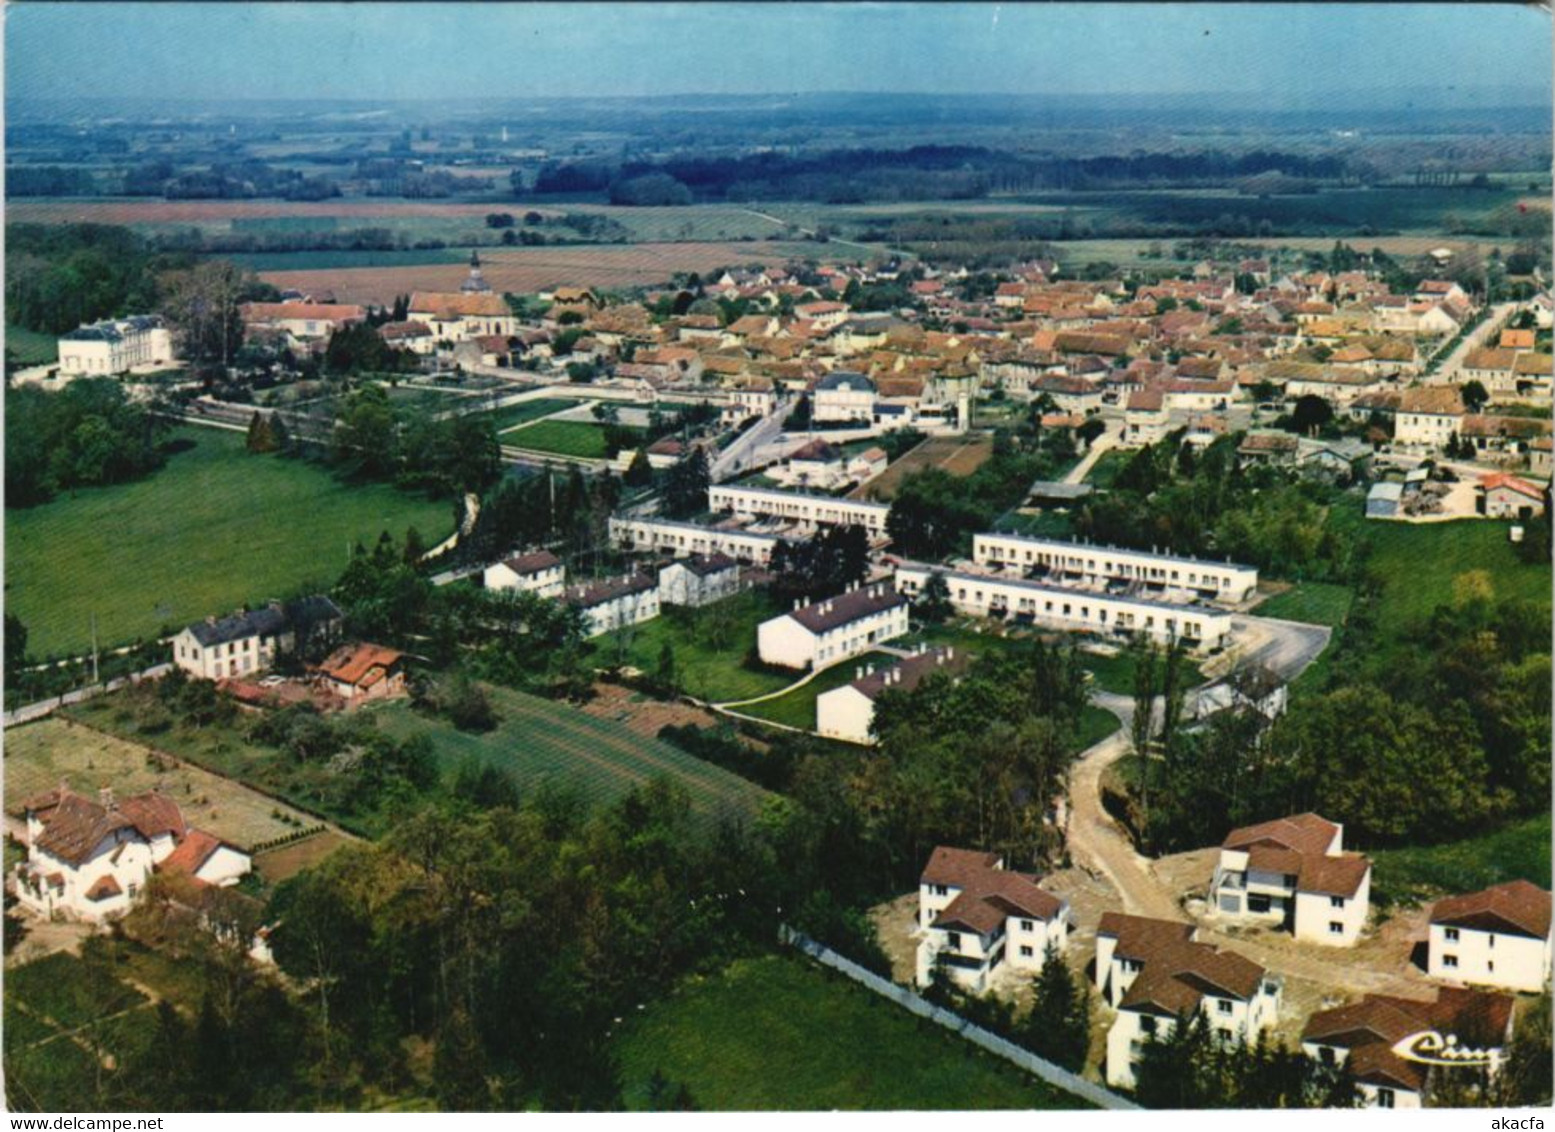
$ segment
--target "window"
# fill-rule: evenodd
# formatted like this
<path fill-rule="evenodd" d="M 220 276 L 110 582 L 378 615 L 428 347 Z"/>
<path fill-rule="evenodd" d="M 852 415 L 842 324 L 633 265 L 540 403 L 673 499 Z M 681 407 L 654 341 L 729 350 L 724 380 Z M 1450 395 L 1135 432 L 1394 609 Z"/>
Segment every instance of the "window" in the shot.
<path fill-rule="evenodd" d="M 1342 922 L 1332 921 L 1329 924 L 1329 934 L 1343 935 L 1344 931 L 1344 926 Z"/>
<path fill-rule="evenodd" d="M 1139 1027 L 1142 1034 L 1149 1035 L 1154 1035 L 1157 1030 L 1157 1023 L 1155 1018 L 1146 1016 L 1140 1018 Z"/>
<path fill-rule="evenodd" d="M 1297 878 L 1296 874 L 1284 874 L 1284 887 L 1295 889 L 1297 882 Z"/>
<path fill-rule="evenodd" d="M 1459 938 L 1459 929 L 1451 927 L 1445 928 L 1445 942 L 1458 942 Z"/>
<path fill-rule="evenodd" d="M 1495 945 L 1495 937 L 1493 933 L 1488 935 L 1488 948 L 1494 949 Z"/>
<path fill-rule="evenodd" d="M 139 889 L 139 885 L 135 883 L 129 883 L 127 887 L 127 892 L 129 899 L 134 900 L 138 894 Z"/>
<path fill-rule="evenodd" d="M 1344 909 L 1346 901 L 1344 897 L 1336 896 L 1331 896 L 1330 900 L 1331 908 L 1336 909 Z"/>
<path fill-rule="evenodd" d="M 1395 1099 L 1394 1090 L 1386 1088 L 1379 1088 L 1377 1091 L 1377 1106 L 1380 1108 L 1386 1108 L 1390 1109 L 1395 1107 Z"/>
<path fill-rule="evenodd" d="M 1233 1006 L 1231 1000 L 1221 999 L 1217 999 L 1217 1009 L 1219 1014 L 1228 1014 L 1232 1013 Z"/>
<path fill-rule="evenodd" d="M 947 937 L 948 945 L 950 949 L 958 951 L 961 949 L 961 933 L 957 932 L 948 932 Z"/>
<path fill-rule="evenodd" d="M 1494 960 L 1490 961 L 1487 961 L 1487 972 L 1492 973 L 1495 971 L 1494 965 Z"/>
<path fill-rule="evenodd" d="M 1318 1047 L 1318 1056 L 1321 1063 L 1328 1065 L 1334 1064 L 1335 1058 L 1334 1050 L 1331 1047 L 1323 1046 Z"/>
<path fill-rule="evenodd" d="M 1032 947 L 1022 945 L 1019 950 L 1022 957 L 1030 958 L 1034 955 L 1034 951 Z"/>
<path fill-rule="evenodd" d="M 1271 902 L 1269 895 L 1249 893 L 1247 899 L 1249 912 L 1262 914 L 1270 911 Z"/>
<path fill-rule="evenodd" d="M 1456 968 L 1458 965 L 1458 958 L 1454 955 L 1443 955 L 1443 966 L 1446 968 Z"/>
<path fill-rule="evenodd" d="M 1024 919 L 1020 921 L 1020 930 L 1028 932 L 1034 931 L 1034 923 L 1030 920 Z"/>

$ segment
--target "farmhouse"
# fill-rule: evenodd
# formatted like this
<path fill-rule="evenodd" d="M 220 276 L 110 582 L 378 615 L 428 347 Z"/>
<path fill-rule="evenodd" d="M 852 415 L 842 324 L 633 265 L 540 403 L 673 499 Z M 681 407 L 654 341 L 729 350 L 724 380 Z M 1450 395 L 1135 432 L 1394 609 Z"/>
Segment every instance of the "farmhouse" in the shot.
<path fill-rule="evenodd" d="M 898 566 L 895 578 L 898 590 L 912 598 L 919 594 L 933 573 L 942 573 L 949 588 L 951 601 L 957 611 L 975 616 L 1011 618 L 1067 631 L 1128 636 L 1141 635 L 1165 644 L 1176 639 L 1192 650 L 1211 652 L 1222 648 L 1231 632 L 1231 613 L 1209 606 L 1170 603 L 1146 598 L 1073 589 L 1026 580 L 904 562 Z"/>
<path fill-rule="evenodd" d="M 1368 993 L 1361 1001 L 1318 1012 L 1310 1017 L 1300 1037 L 1303 1053 L 1325 1064 L 1342 1066 L 1354 1080 L 1368 1108 L 1423 1108 L 1427 1076 L 1432 1067 L 1453 1067 L 1484 1070 L 1493 1075 L 1501 1068 L 1512 1029 L 1514 1004 L 1510 996 L 1453 988 L 1440 988 L 1433 1002 Z"/>
<path fill-rule="evenodd" d="M 1546 490 L 1518 477 L 1502 473 L 1483 475 L 1477 488 L 1477 510 L 1490 518 L 1514 518 L 1526 520 L 1544 514 Z"/>
<path fill-rule="evenodd" d="M 1551 896 L 1548 891 L 1521 879 L 1466 895 L 1443 898 L 1433 906 L 1429 928 L 1427 970 L 1432 977 L 1536 993 L 1547 984 L 1551 970 Z"/>
<path fill-rule="evenodd" d="M 497 590 L 514 589 L 535 594 L 540 597 L 553 598 L 561 595 L 565 582 L 565 566 L 554 554 L 545 549 L 512 557 L 486 567 L 483 573 L 483 583 L 486 588 Z"/>
<path fill-rule="evenodd" d="M 1039 877 L 1007 870 L 1000 854 L 939 846 L 933 852 L 920 878 L 918 921 L 922 935 L 916 958 L 916 981 L 921 987 L 930 983 L 937 967 L 962 987 L 976 993 L 986 990 L 992 977 L 1002 970 L 1039 971 L 1050 947 L 1060 954 L 1066 949 L 1072 920 L 1068 903 L 1039 887 Z"/>
<path fill-rule="evenodd" d="M 327 596 L 317 595 L 284 605 L 276 601 L 259 610 L 242 610 L 226 618 L 209 617 L 186 628 L 173 639 L 173 661 L 178 667 L 198 678 L 215 680 L 246 675 L 270 668 L 279 652 L 317 653 L 338 639 L 343 618 L 341 610 Z"/>
<path fill-rule="evenodd" d="M 1107 1035 L 1106 1080 L 1110 1086 L 1133 1088 L 1139 1056 L 1147 1039 L 1168 1037 L 1180 1017 L 1202 1012 L 1214 1032 L 1226 1039 L 1254 1043 L 1259 1032 L 1275 1024 L 1281 1000 L 1281 984 L 1258 965 L 1242 956 L 1193 940 L 1197 929 L 1187 924 L 1109 912 L 1103 913 L 1097 929 L 1095 971 L 1096 983 L 1118 1014 Z"/>
<path fill-rule="evenodd" d="M 405 654 L 389 647 L 366 643 L 343 645 L 320 664 L 317 671 L 321 681 L 327 689 L 348 702 L 387 699 L 404 694 L 406 681 Z"/>
<path fill-rule="evenodd" d="M 21 904 L 44 917 L 64 916 L 96 923 L 127 913 L 158 866 L 183 871 L 203 884 L 230 885 L 250 870 L 249 856 L 205 832 L 188 828 L 175 801 L 154 791 L 117 801 L 111 789 L 103 788 L 95 802 L 63 785 L 27 801 L 21 807 L 26 826 L 27 859 L 15 867 L 15 892 Z"/>
<path fill-rule="evenodd" d="M 708 488 L 710 511 L 729 512 L 742 519 L 768 518 L 785 520 L 813 527 L 827 525 L 860 525 L 872 536 L 885 536 L 889 504 L 766 488 L 731 485 L 713 485 Z"/>
<path fill-rule="evenodd" d="M 951 675 L 964 669 L 968 661 L 964 654 L 958 655 L 953 647 L 925 651 L 877 671 L 873 667 L 856 669 L 856 678 L 850 683 L 821 694 L 816 698 L 817 732 L 823 736 L 860 744 L 874 743 L 872 732 L 876 698 L 885 691 L 911 692 L 927 678 L 937 673 Z"/>
<path fill-rule="evenodd" d="M 786 540 L 776 535 L 746 531 L 735 527 L 715 527 L 667 519 L 612 516 L 608 524 L 608 534 L 612 546 L 629 551 L 668 552 L 678 557 L 696 554 L 725 554 L 742 563 L 762 565 L 769 563 L 775 547 Z"/>
<path fill-rule="evenodd" d="M 657 580 L 639 572 L 621 577 L 577 585 L 566 590 L 565 599 L 568 604 L 581 611 L 585 618 L 584 637 L 590 638 L 621 628 L 653 619 L 661 613 Z"/>
<path fill-rule="evenodd" d="M 1369 908 L 1371 864 L 1367 857 L 1342 851 L 1342 827 L 1310 812 L 1232 831 L 1223 842 L 1210 887 L 1210 904 L 1216 914 L 1234 922 L 1280 925 L 1293 932 L 1296 940 L 1334 946 L 1353 946 L 1364 926 Z"/>
<path fill-rule="evenodd" d="M 659 570 L 658 581 L 659 600 L 661 604 L 701 607 L 736 593 L 739 589 L 740 565 L 728 555 L 716 552 L 710 555 L 694 555 L 671 563 Z"/>
<path fill-rule="evenodd" d="M 1136 584 L 1154 590 L 1189 589 L 1205 597 L 1232 603 L 1241 602 L 1255 590 L 1259 579 L 1257 568 L 1228 562 L 1224 564 L 1166 554 L 1085 544 L 1014 534 L 985 533 L 974 535 L 973 558 L 981 566 L 1023 569 L 1027 575 L 1066 584 L 1075 583 L 1097 587 L 1115 583 Z"/>
<path fill-rule="evenodd" d="M 758 652 L 762 662 L 797 669 L 825 667 L 869 650 L 874 644 L 903 635 L 908 631 L 908 601 L 886 584 L 852 588 L 842 595 L 802 606 L 797 601 L 793 610 L 758 625 Z"/>
<path fill-rule="evenodd" d="M 63 375 L 102 375 L 124 373 L 136 367 L 171 362 L 173 358 L 172 336 L 159 317 L 153 316 L 132 316 L 120 319 L 100 321 L 90 325 L 84 325 L 61 336 L 58 343 L 58 369 Z"/>
<path fill-rule="evenodd" d="M 1400 444 L 1435 448 L 1443 445 L 1460 430 L 1466 412 L 1458 388 L 1450 386 L 1428 386 L 1402 390 L 1395 418 L 1395 441 Z"/>

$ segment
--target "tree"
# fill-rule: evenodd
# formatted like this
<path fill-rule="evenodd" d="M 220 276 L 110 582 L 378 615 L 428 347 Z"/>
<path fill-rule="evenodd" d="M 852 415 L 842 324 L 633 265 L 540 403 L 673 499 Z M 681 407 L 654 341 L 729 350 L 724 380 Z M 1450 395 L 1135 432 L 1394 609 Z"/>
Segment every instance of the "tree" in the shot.
<path fill-rule="evenodd" d="M 943 573 L 937 570 L 931 572 L 915 604 L 917 614 L 926 621 L 942 624 L 953 612 L 949 588 Z"/>
<path fill-rule="evenodd" d="M 1515 1106 L 1548 1106 L 1552 1095 L 1552 1068 L 1551 999 L 1550 991 L 1546 988 L 1535 1001 L 1521 1009 L 1507 1053 L 1507 1060 L 1497 1081 L 1497 1103 Z"/>
<path fill-rule="evenodd" d="M 685 518 L 706 509 L 707 503 L 707 491 L 710 481 L 710 472 L 705 451 L 699 446 L 666 471 L 661 497 L 663 513 L 671 519 Z"/>
<path fill-rule="evenodd" d="M 27 662 L 27 651 L 28 631 L 24 623 L 12 612 L 6 611 L 4 617 L 4 636 L 3 640 L 5 681 L 8 686 L 12 686 Z"/>
<path fill-rule="evenodd" d="M 252 453 L 266 453 L 275 451 L 276 445 L 274 433 L 271 427 L 269 415 L 256 411 L 251 419 L 248 431 L 246 445 L 248 451 Z"/>
<path fill-rule="evenodd" d="M 1490 400 L 1490 396 L 1484 385 L 1477 378 L 1464 383 L 1460 390 L 1462 401 L 1470 413 L 1478 413 Z"/>
<path fill-rule="evenodd" d="M 1332 407 L 1325 398 L 1309 394 L 1298 397 L 1291 413 L 1292 431 L 1305 436 L 1313 435 L 1331 422 L 1334 416 Z"/>
<path fill-rule="evenodd" d="M 181 354 L 198 369 L 208 365 L 228 367 L 243 343 L 243 324 L 240 305 L 254 297 L 261 287 L 255 274 L 222 260 L 208 260 L 185 271 L 172 274 L 168 279 L 169 293 L 161 309 L 172 325 Z"/>
<path fill-rule="evenodd" d="M 1090 1008 L 1089 989 L 1082 981 L 1080 985 L 1050 943 L 1040 972 L 1033 982 L 1033 1004 L 1021 1029 L 1021 1044 L 1037 1055 L 1076 1072 L 1084 1065 L 1090 1038 Z"/>
<path fill-rule="evenodd" d="M 672 695 L 679 691 L 679 674 L 674 650 L 670 641 L 666 639 L 661 648 L 657 661 L 653 678 L 655 686 L 662 693 Z"/>
<path fill-rule="evenodd" d="M 398 417 L 383 387 L 377 384 L 368 384 L 352 393 L 337 414 L 332 440 L 334 458 L 337 463 L 368 477 L 382 477 L 393 471 L 398 461 Z"/>
<path fill-rule="evenodd" d="M 653 480 L 653 471 L 647 453 L 647 444 L 638 445 L 632 460 L 623 474 L 623 483 L 632 487 L 642 487 L 651 484 Z"/>

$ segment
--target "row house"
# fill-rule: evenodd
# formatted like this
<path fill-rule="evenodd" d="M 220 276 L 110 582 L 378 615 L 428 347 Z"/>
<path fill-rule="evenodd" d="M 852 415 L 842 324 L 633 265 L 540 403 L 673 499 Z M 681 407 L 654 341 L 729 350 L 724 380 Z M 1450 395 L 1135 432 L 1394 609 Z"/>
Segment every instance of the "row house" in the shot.
<path fill-rule="evenodd" d="M 903 562 L 896 569 L 896 585 L 905 595 L 917 597 L 935 572 L 941 574 L 949 587 L 951 603 L 957 611 L 974 616 L 1011 619 L 1067 631 L 1129 637 L 1139 635 L 1160 643 L 1179 641 L 1193 651 L 1212 652 L 1222 648 L 1231 631 L 1231 614 L 1223 609 L 1066 588 L 1022 579 L 988 575 Z"/>
<path fill-rule="evenodd" d="M 1018 569 L 1033 577 L 1041 577 L 1066 584 L 1078 583 L 1095 587 L 1119 583 L 1155 590 L 1189 590 L 1205 598 L 1235 604 L 1252 595 L 1258 584 L 1258 568 L 1229 562 L 1221 563 L 1161 553 L 1082 543 L 1017 534 L 982 533 L 974 535 L 973 560 L 983 567 Z"/>
<path fill-rule="evenodd" d="M 909 601 L 887 584 L 878 583 L 866 586 L 857 586 L 838 596 L 806 605 L 796 601 L 793 610 L 758 625 L 758 653 L 762 662 L 797 669 L 820 669 L 870 650 L 877 643 L 905 635 L 909 628 Z"/>
<path fill-rule="evenodd" d="M 543 598 L 556 598 L 561 596 L 565 586 L 565 567 L 559 557 L 544 549 L 512 557 L 486 567 L 483 573 L 484 588 L 495 590 L 515 590 L 534 594 Z"/>
<path fill-rule="evenodd" d="M 995 853 L 940 846 L 933 851 L 920 877 L 918 923 L 921 939 L 917 949 L 915 978 L 919 986 L 929 985 L 938 969 L 964 990 L 981 994 L 1002 971 L 1032 973 L 1040 969 L 1049 951 L 1061 955 L 1067 948 L 1072 925 L 1069 903 L 1039 887 L 1041 878 L 1007 869 L 1004 858 Z"/>
<path fill-rule="evenodd" d="M 1224 1041 L 1255 1044 L 1259 1033 L 1275 1025 L 1281 1004 L 1282 985 L 1259 965 L 1239 955 L 1196 940 L 1193 925 L 1106 912 L 1098 924 L 1095 980 L 1117 1015 L 1107 1034 L 1105 1076 L 1110 1087 L 1135 1088 L 1137 1066 L 1146 1042 L 1169 1038 L 1180 1020 L 1202 1013 L 1213 1033 Z"/>
<path fill-rule="evenodd" d="M 1480 348 L 1469 352 L 1464 359 L 1459 374 L 1463 382 L 1479 381 L 1493 398 L 1515 395 L 1517 391 L 1514 369 L 1517 355 L 1513 350 L 1501 348 Z"/>
<path fill-rule="evenodd" d="M 577 585 L 566 590 L 564 601 L 583 614 L 585 639 L 657 618 L 660 612 L 659 588 L 655 578 L 639 573 Z"/>
<path fill-rule="evenodd" d="M 788 521 L 810 526 L 860 525 L 872 536 L 885 536 L 890 504 L 766 488 L 734 485 L 711 485 L 708 490 L 710 512 L 730 513 L 743 520 L 764 518 Z"/>
<path fill-rule="evenodd" d="M 1551 893 L 1525 880 L 1515 880 L 1474 893 L 1440 899 L 1432 908 L 1428 936 L 1427 972 L 1431 977 L 1471 984 L 1492 986 L 1534 994 L 1547 986 L 1551 975 Z"/>
<path fill-rule="evenodd" d="M 608 536 L 612 545 L 620 550 L 671 554 L 677 556 L 724 554 L 742 563 L 766 566 L 777 546 L 788 540 L 776 535 L 743 530 L 736 527 L 713 527 L 690 522 L 644 517 L 612 516 L 608 522 Z"/>
<path fill-rule="evenodd" d="M 1364 928 L 1369 910 L 1371 861 L 1360 854 L 1343 852 L 1342 826 L 1310 812 L 1231 831 L 1223 842 L 1210 884 L 1209 903 L 1217 917 L 1232 922 L 1277 926 L 1291 932 L 1297 940 L 1333 946 L 1353 946 Z"/>
<path fill-rule="evenodd" d="M 953 676 L 965 668 L 968 658 L 951 647 L 923 651 L 877 670 L 874 665 L 858 667 L 850 683 L 823 693 L 816 697 L 816 731 L 823 736 L 863 745 L 872 744 L 875 701 L 884 691 L 910 693 L 929 677 L 938 674 Z"/>

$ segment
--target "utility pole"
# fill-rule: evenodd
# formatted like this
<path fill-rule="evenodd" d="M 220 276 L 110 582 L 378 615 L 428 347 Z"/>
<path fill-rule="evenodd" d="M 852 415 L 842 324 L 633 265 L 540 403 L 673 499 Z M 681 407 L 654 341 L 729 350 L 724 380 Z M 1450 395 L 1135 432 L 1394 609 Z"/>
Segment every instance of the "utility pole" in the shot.
<path fill-rule="evenodd" d="M 95 612 L 91 612 L 90 617 L 92 644 L 92 657 L 93 685 L 97 684 L 99 680 L 99 665 L 97 632 Z"/>

